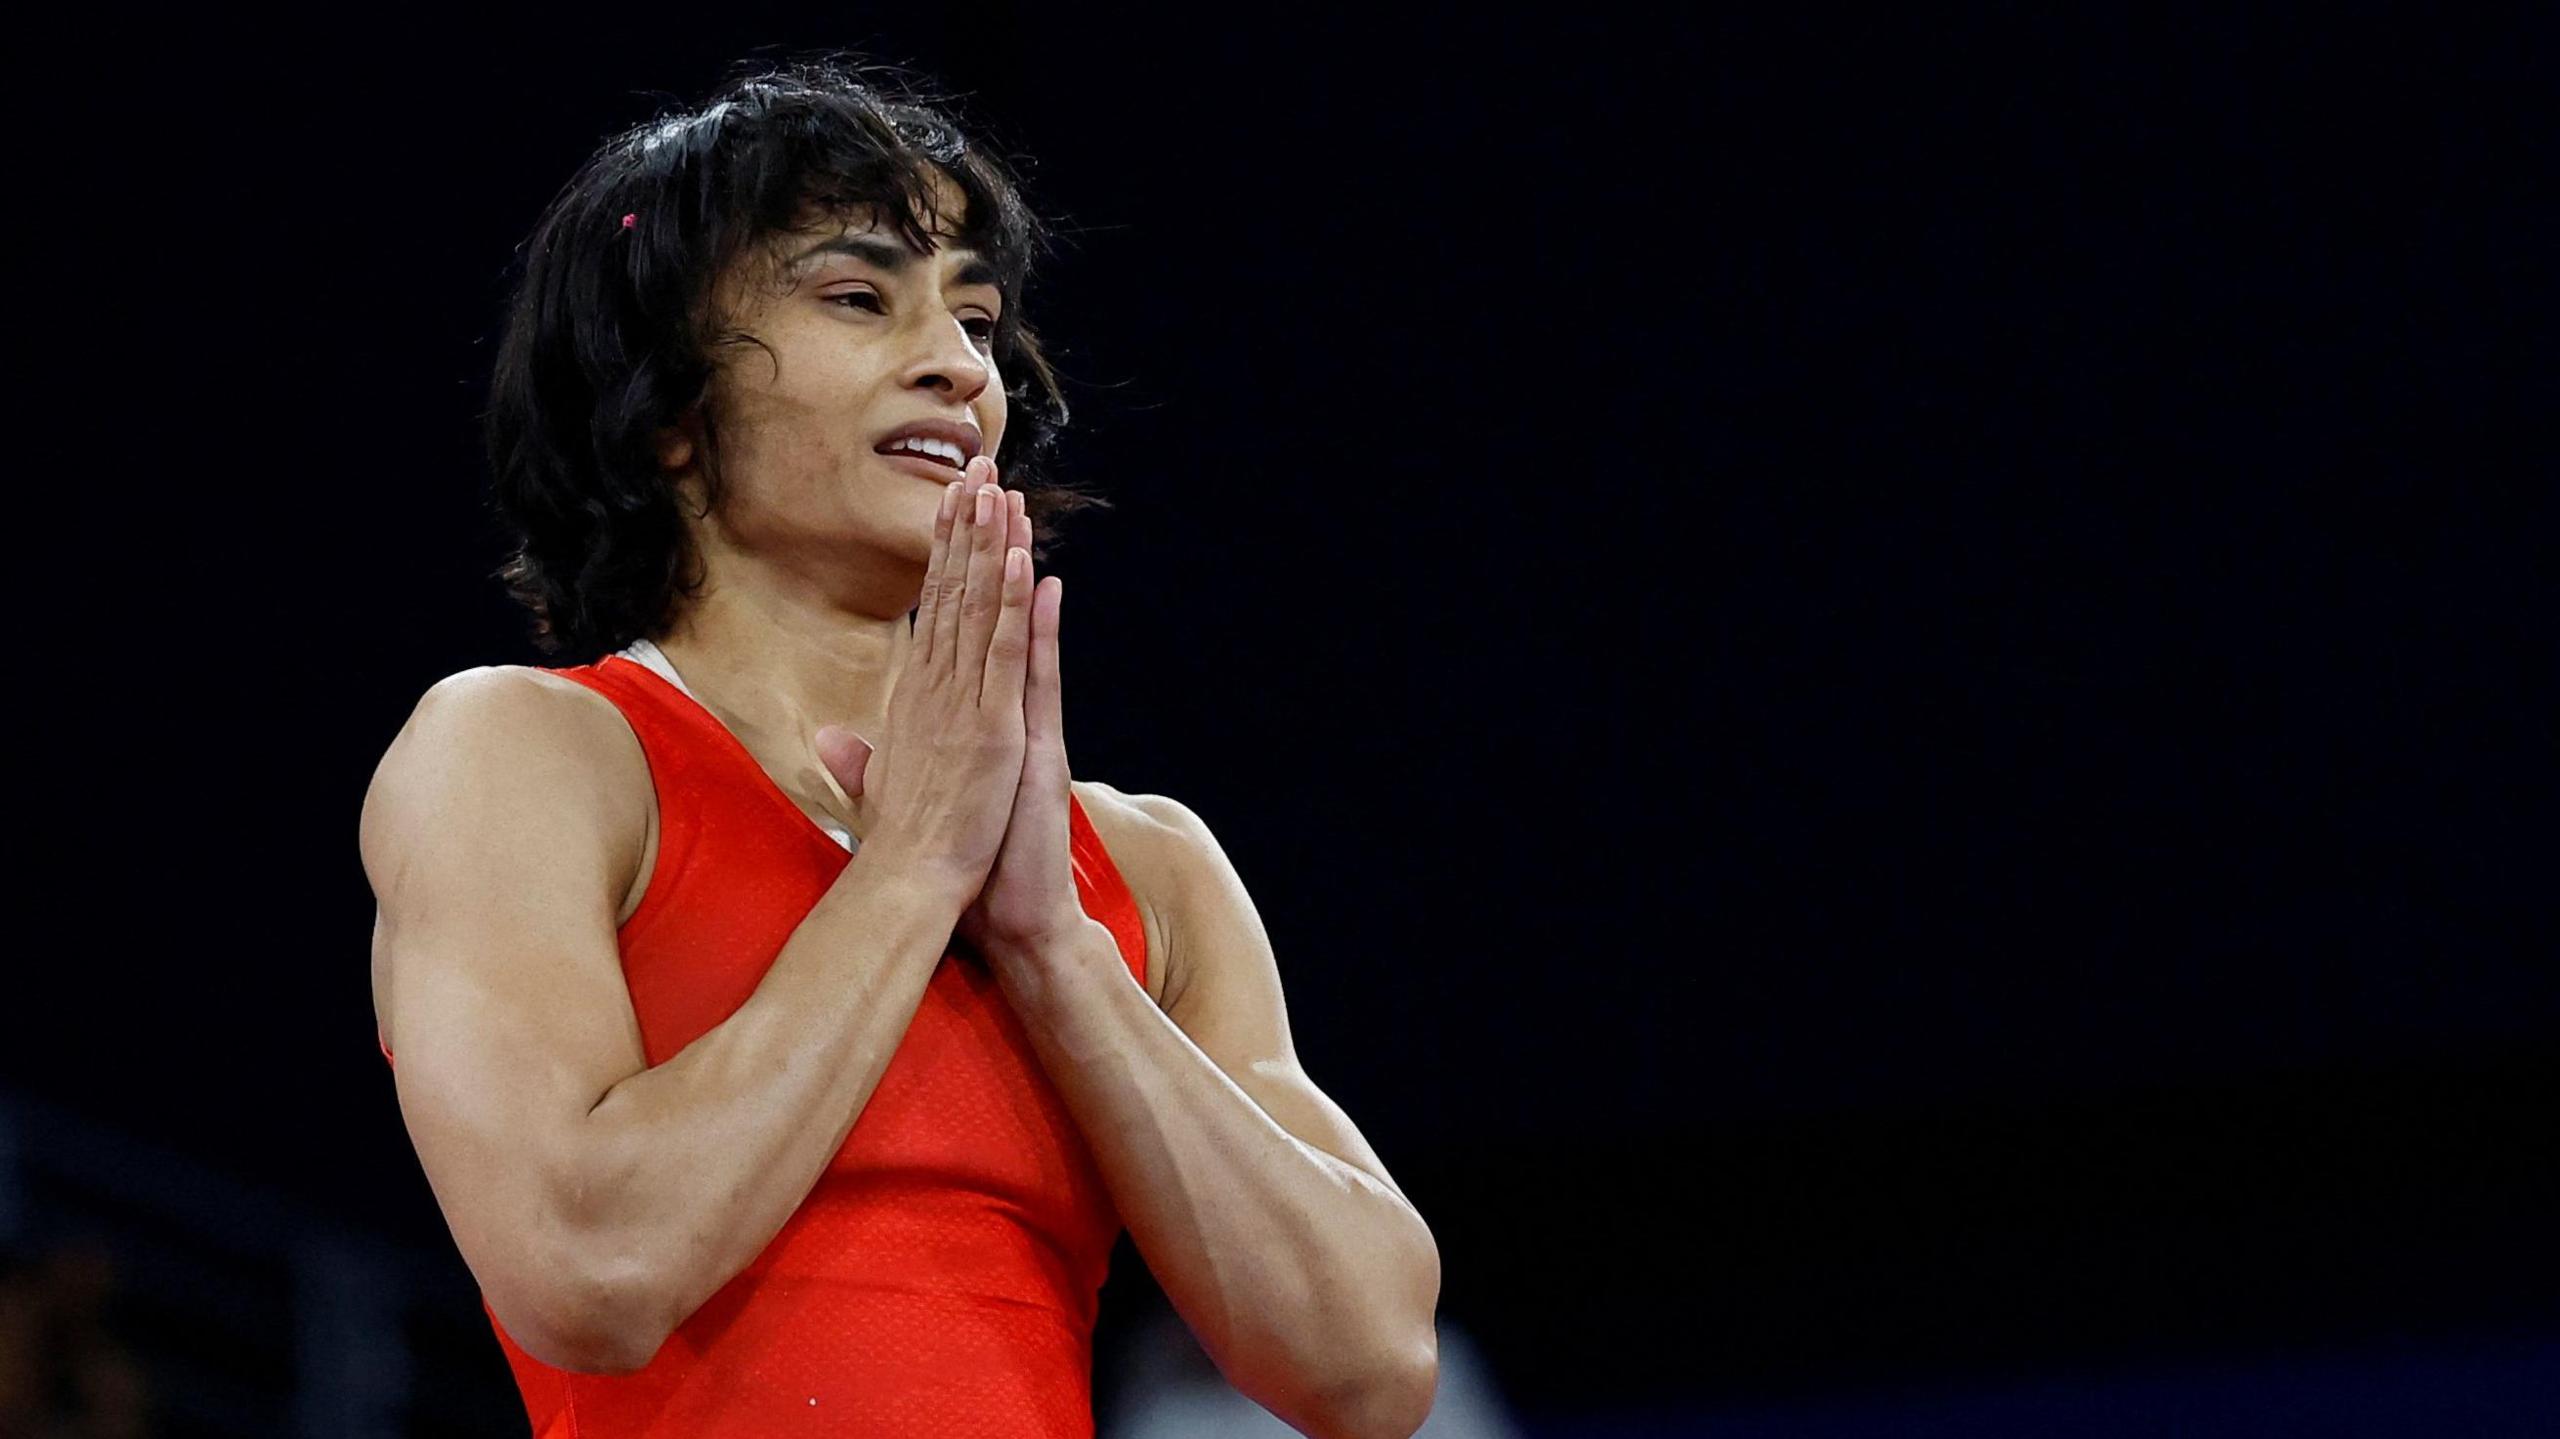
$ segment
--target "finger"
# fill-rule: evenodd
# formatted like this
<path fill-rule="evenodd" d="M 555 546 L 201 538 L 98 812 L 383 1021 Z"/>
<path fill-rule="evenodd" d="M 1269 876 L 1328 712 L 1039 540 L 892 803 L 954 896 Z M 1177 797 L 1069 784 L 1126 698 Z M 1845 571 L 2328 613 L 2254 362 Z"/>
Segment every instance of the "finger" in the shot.
<path fill-rule="evenodd" d="M 934 653 L 945 667 L 957 666 L 960 626 L 960 600 L 966 584 L 966 567 L 971 545 L 973 520 L 972 497 L 980 482 L 981 468 L 975 459 L 964 467 L 959 490 L 954 499 L 954 533 L 943 558 Z"/>
<path fill-rule="evenodd" d="M 989 647 L 1005 604 L 1004 575 L 1008 524 L 999 521 L 1005 512 L 1003 494 L 997 486 L 980 486 L 973 496 L 973 524 L 965 585 L 961 598 L 959 672 L 965 676 L 974 670 L 984 675 Z"/>
<path fill-rule="evenodd" d="M 914 634 L 925 663 L 930 666 L 936 659 L 937 616 L 942 592 L 942 576 L 953 532 L 957 498 L 962 488 L 961 482 L 955 481 L 945 486 L 939 506 L 914 625 Z"/>
<path fill-rule="evenodd" d="M 818 755 L 848 797 L 859 797 L 863 792 L 865 771 L 874 749 L 869 742 L 848 726 L 828 725 L 820 728 L 815 737 Z"/>
<path fill-rule="evenodd" d="M 962 614 L 968 577 L 968 566 L 975 538 L 973 496 L 993 470 L 993 462 L 980 457 L 965 467 L 960 491 L 955 500 L 954 538 L 944 560 L 943 583 L 937 614 L 936 653 L 943 665 L 967 672 L 977 655 L 962 656 Z"/>
<path fill-rule="evenodd" d="M 1058 638 L 1062 602 L 1063 580 L 1053 575 L 1040 579 L 1030 610 L 1031 639 L 1027 664 L 1026 741 L 1031 746 L 1047 745 L 1064 754 L 1062 704 Z"/>
<path fill-rule="evenodd" d="M 990 709 L 1017 714 L 1023 713 L 1026 658 L 1029 645 L 1029 615 L 1033 596 L 1029 553 L 1023 548 L 1007 547 L 1002 574 L 1002 607 L 986 653 L 981 704 Z"/>
<path fill-rule="evenodd" d="M 947 542 L 939 556 L 933 576 L 937 597 L 934 631 L 928 648 L 938 667 L 937 674 L 952 666 L 956 650 L 958 601 L 966 575 L 960 565 L 965 559 L 970 531 L 969 496 L 972 489 L 966 467 L 952 500 L 952 528 Z"/>
<path fill-rule="evenodd" d="M 1044 592 L 1056 587 L 1035 573 L 1032 579 L 1031 629 L 1027 638 L 1030 655 L 1024 655 L 1024 711 L 1020 715 L 1027 743 L 1057 742 L 1057 711 L 1054 695 L 1044 703 L 1039 673 L 1042 669 L 1042 655 L 1039 651 L 1039 607 Z M 1032 552 L 1032 517 L 1027 510 L 1027 498 L 1015 488 L 1005 494 L 1014 504 L 1014 540 L 1026 557 Z M 1050 671 L 1050 688 L 1054 692 L 1057 673 L 1057 649 L 1052 642 L 1046 664 Z"/>
<path fill-rule="evenodd" d="M 1004 494 L 1010 505 L 1011 516 L 1008 545 L 1022 549 L 1029 555 L 1033 542 L 1033 527 L 1027 515 L 1027 498 L 1021 490 L 1004 490 Z"/>

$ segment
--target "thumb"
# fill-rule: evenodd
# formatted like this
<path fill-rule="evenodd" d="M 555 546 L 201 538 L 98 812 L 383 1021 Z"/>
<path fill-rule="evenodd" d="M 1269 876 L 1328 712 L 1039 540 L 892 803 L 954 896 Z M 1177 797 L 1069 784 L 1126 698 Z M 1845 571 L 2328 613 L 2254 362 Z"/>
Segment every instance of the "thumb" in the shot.
<path fill-rule="evenodd" d="M 869 760 L 874 751 L 870 743 L 849 727 L 841 725 L 821 726 L 815 737 L 818 756 L 834 776 L 848 797 L 859 797 L 863 791 L 863 778 Z"/>

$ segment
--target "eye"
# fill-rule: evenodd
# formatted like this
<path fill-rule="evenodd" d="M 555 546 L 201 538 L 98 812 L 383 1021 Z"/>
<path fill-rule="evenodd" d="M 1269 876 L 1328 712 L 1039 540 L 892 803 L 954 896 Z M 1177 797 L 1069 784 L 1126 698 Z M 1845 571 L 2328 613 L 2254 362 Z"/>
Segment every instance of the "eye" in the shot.
<path fill-rule="evenodd" d="M 844 304 L 849 308 L 862 308 L 874 313 L 885 313 L 881 306 L 879 295 L 870 290 L 844 292 L 823 298 L 829 304 Z M 994 343 L 1000 322 L 995 318 L 984 316 L 974 316 L 964 321 L 973 340 L 982 348 L 991 347 Z"/>

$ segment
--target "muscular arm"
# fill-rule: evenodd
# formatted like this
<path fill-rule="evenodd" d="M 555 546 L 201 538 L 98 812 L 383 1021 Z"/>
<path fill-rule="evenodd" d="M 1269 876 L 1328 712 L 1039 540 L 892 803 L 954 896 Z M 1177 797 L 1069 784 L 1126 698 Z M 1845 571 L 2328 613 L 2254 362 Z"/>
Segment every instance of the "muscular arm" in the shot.
<path fill-rule="evenodd" d="M 648 777 L 637 743 L 609 703 L 567 680 L 493 667 L 456 675 L 429 691 L 379 766 L 364 806 L 361 850 L 378 903 L 384 1011 L 400 1106 L 439 1204 L 496 1317 L 529 1354 L 573 1371 L 625 1372 L 645 1365 L 667 1336 L 771 1241 L 841 1146 L 913 1016 L 967 897 L 943 892 L 923 869 L 866 845 L 793 933 L 755 992 L 733 1015 L 661 1065 L 648 1067 L 617 954 L 615 909 L 637 867 Z"/>
<path fill-rule="evenodd" d="M 1409 1435 L 1424 1421 L 1436 1386 L 1439 1255 L 1429 1229 L 1347 1115 L 1309 1079 L 1295 1056 L 1273 951 L 1251 899 L 1206 825 L 1176 801 L 1080 785 L 1088 812 L 1142 896 L 1168 972 L 1162 1008 L 1132 982 L 1107 930 L 1091 924 L 1062 951 L 998 969 L 1048 1072 L 1075 1115 L 1136 1244 L 1170 1300 L 1231 1384 L 1304 1433 L 1338 1439 Z"/>

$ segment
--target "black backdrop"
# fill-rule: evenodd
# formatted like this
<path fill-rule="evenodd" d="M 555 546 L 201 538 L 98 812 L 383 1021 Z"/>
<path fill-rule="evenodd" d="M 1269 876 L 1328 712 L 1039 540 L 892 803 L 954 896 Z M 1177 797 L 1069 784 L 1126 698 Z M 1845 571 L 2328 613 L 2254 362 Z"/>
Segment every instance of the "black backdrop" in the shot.
<path fill-rule="evenodd" d="M 450 1250 L 373 1049 L 355 813 L 374 760 L 426 684 L 470 664 L 540 662 L 498 589 L 474 429 L 510 248 L 593 144 L 750 57 L 844 44 L 958 88 L 1071 241 L 1031 299 L 1074 387 L 1067 468 L 1116 498 L 1064 546 L 1070 746 L 1080 774 L 1184 799 L 1220 833 L 1272 930 L 1306 1066 L 1361 1122 L 1439 1233 L 1447 1299 L 1520 1401 L 1540 1410 L 1847 1388 L 1894 1378 L 2514 1329 L 2554 1320 L 2546 1148 L 2554 1030 L 2551 404 L 2549 51 L 2528 30 L 2396 9 L 2305 18 L 1810 15 L 1721 21 L 1546 12 L 1528 23 L 1190 15 L 1105 27 L 1064 11 L 982 10 L 845 23 L 726 7 L 716 16 L 428 21 L 357 44 L 325 32 L 128 34 L 54 57 L 23 138 L 44 181 L 19 218 L 54 258 L 19 272 L 38 401 L 22 419 L 21 802 L 42 926 L 25 931 L 8 1082 L 417 1244 Z"/>

